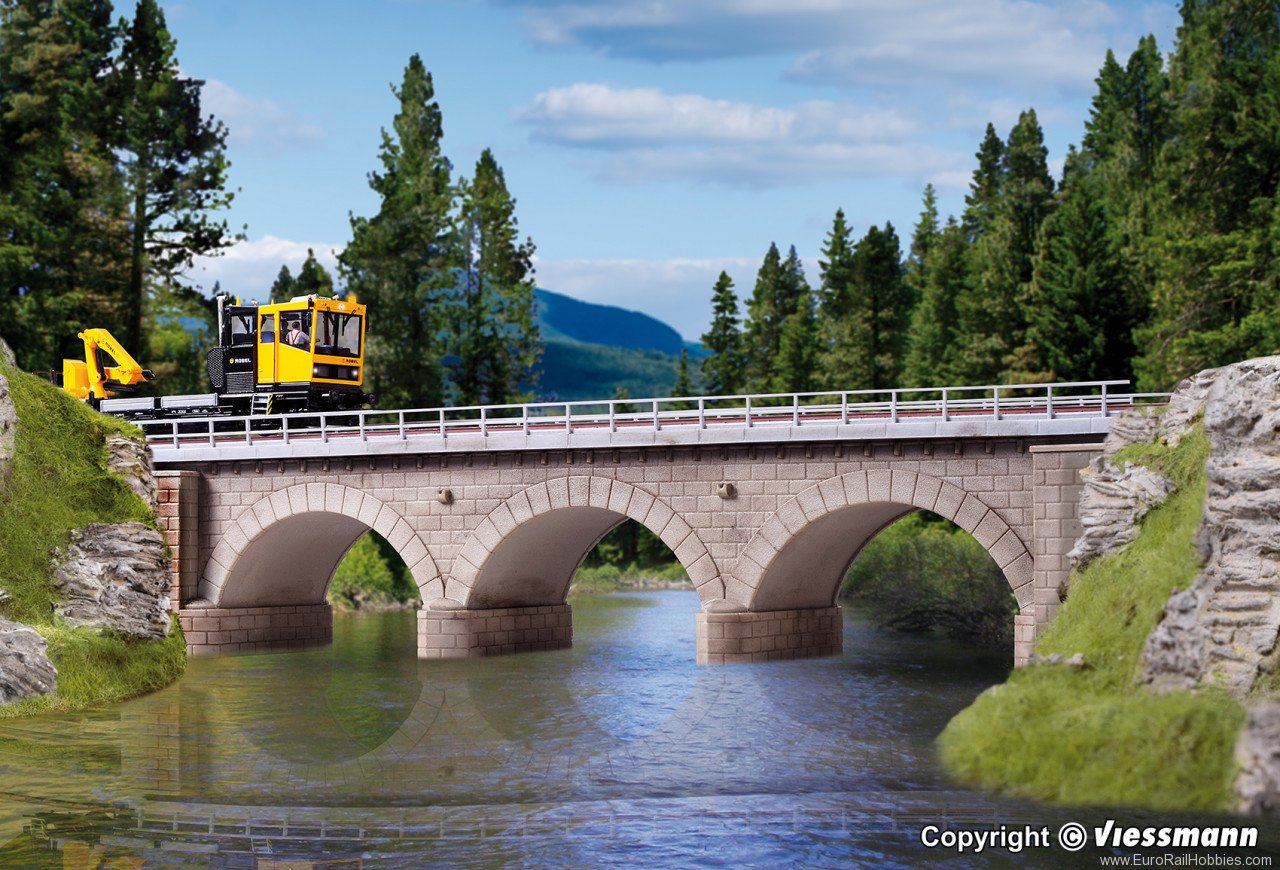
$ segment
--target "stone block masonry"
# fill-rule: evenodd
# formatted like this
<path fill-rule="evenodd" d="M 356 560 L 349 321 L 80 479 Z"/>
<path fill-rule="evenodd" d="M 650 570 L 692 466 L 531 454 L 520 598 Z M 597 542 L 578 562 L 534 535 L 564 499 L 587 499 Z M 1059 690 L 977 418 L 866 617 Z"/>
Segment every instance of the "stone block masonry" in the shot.
<path fill-rule="evenodd" d="M 841 607 L 832 607 L 781 611 L 729 613 L 701 612 L 697 614 L 696 635 L 697 662 L 701 664 L 727 664 L 837 655 L 842 652 L 843 624 Z"/>
<path fill-rule="evenodd" d="M 556 648 L 572 642 L 565 596 L 574 568 L 603 534 L 629 517 L 659 536 L 684 566 L 707 613 L 698 630 L 721 631 L 731 622 L 772 625 L 769 636 L 699 635 L 700 661 L 717 662 L 832 654 L 840 649 L 839 637 L 814 638 L 828 629 L 782 628 L 782 614 L 830 615 L 844 567 L 885 526 L 915 509 L 932 511 L 956 522 L 988 550 L 1019 602 L 1014 659 L 1026 662 L 1037 634 L 1052 617 L 1078 527 L 1079 470 L 1100 450 L 1100 443 L 1060 443 L 1062 439 L 980 436 L 950 440 L 765 443 L 763 427 L 746 444 L 707 446 L 664 445 L 334 458 L 169 462 L 160 474 L 162 524 L 175 557 L 175 584 L 184 615 L 283 613 L 285 605 L 318 606 L 342 554 L 366 531 L 373 528 L 400 552 L 420 591 L 419 654 L 434 658 Z M 192 652 L 319 639 L 315 637 L 209 637 L 209 632 L 246 632 L 237 626 L 195 630 Z M 536 627 L 525 617 L 557 616 Z"/>
<path fill-rule="evenodd" d="M 559 605 L 472 610 L 443 611 L 423 609 L 418 612 L 418 658 L 464 658 L 558 649 L 572 647 L 572 622 L 570 605 Z"/>
<path fill-rule="evenodd" d="M 333 635 L 332 608 L 327 603 L 292 606 L 233 608 L 193 607 L 178 611 L 190 655 L 198 655 L 260 652 L 283 649 L 294 649 L 331 643 Z"/>

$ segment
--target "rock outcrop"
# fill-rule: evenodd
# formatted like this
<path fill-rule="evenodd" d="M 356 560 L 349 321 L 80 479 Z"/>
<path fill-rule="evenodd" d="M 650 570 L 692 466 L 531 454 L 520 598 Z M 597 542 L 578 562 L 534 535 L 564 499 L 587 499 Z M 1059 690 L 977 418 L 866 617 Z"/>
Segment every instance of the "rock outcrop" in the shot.
<path fill-rule="evenodd" d="M 158 638 L 166 636 L 171 628 L 169 599 L 171 576 L 161 533 L 141 523 L 127 522 L 116 524 L 94 524 L 72 532 L 72 541 L 55 572 L 55 585 L 64 598 L 57 606 L 59 612 L 70 625 L 87 626 L 140 638 Z"/>
<path fill-rule="evenodd" d="M 47 642 L 37 631 L 21 624 L 0 618 L 0 704 L 49 693 L 56 687 L 57 671 L 46 655 Z"/>
<path fill-rule="evenodd" d="M 1084 485 L 1080 505 L 1080 521 L 1084 531 L 1069 555 L 1073 567 L 1079 567 L 1100 556 L 1123 548 L 1137 538 L 1140 520 L 1152 509 L 1163 503 L 1175 488 L 1171 480 L 1145 467 L 1126 462 L 1122 469 L 1113 464 L 1111 456 L 1106 453 L 1093 460 L 1081 474 Z M 1142 417 L 1138 412 L 1129 412 L 1136 416 Z"/>
<path fill-rule="evenodd" d="M 108 457 L 107 466 L 108 470 L 123 477 L 128 487 L 146 503 L 155 515 L 158 511 L 158 499 L 150 448 L 141 439 L 120 435 L 107 436 L 105 443 Z"/>
<path fill-rule="evenodd" d="M 1253 815 L 1280 816 L 1280 703 L 1260 704 L 1250 710 L 1245 728 L 1237 742 L 1235 756 L 1241 768 L 1235 784 L 1235 789 L 1239 810 Z"/>
<path fill-rule="evenodd" d="M 1144 679 L 1156 689 L 1188 688 L 1197 685 L 1216 685 L 1241 698 L 1252 688 L 1263 663 L 1280 637 L 1280 457 L 1280 357 L 1267 357 L 1203 373 L 1183 383 L 1169 413 L 1178 413 L 1184 427 L 1196 416 L 1192 409 L 1196 395 L 1203 395 L 1203 421 L 1211 451 L 1206 466 L 1208 485 L 1205 511 L 1195 543 L 1206 563 L 1189 589 L 1175 594 L 1166 606 L 1164 618 L 1149 638 L 1144 655 Z M 1178 429 L 1162 422 L 1171 439 Z"/>
<path fill-rule="evenodd" d="M 16 407 L 10 395 L 8 381 L 4 375 L 0 373 L 0 494 L 6 488 L 11 475 L 13 458 L 16 444 L 16 434 L 18 419 Z"/>
<path fill-rule="evenodd" d="M 12 350 L 3 339 L 0 339 L 0 362 L 16 370 L 17 366 L 16 357 Z"/>

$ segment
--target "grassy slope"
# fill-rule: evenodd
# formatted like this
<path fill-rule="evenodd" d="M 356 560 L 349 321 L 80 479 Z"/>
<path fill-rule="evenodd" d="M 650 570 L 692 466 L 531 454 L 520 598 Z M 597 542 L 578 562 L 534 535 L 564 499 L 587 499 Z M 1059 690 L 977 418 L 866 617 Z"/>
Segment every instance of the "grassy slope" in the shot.
<path fill-rule="evenodd" d="M 54 613 L 52 549 L 68 545 L 71 530 L 91 523 L 136 520 L 155 525 L 150 510 L 118 477 L 105 471 L 104 436 L 113 432 L 137 433 L 131 426 L 95 412 L 33 376 L 4 369 L 19 416 L 16 449 L 9 488 L 0 496 L 0 550 L 6 558 L 0 585 L 11 597 L 0 614 L 37 628 L 49 641 L 49 654 L 59 673 L 59 686 L 54 694 L 0 707 L 0 718 L 49 710 L 70 710 L 123 699 L 166 685 L 182 673 L 185 666 L 185 643 L 177 627 L 170 638 L 158 643 L 100 636 L 89 629 L 69 629 Z"/>
<path fill-rule="evenodd" d="M 942 760 L 953 776 L 967 784 L 1065 804 L 1137 805 L 1161 809 L 1224 809 L 1229 806 L 1234 772 L 1233 747 L 1244 717 L 1240 704 L 1212 690 L 1157 695 L 1140 684 L 1142 648 L 1173 588 L 1187 589 L 1201 565 L 1192 543 L 1203 511 L 1208 443 L 1199 427 L 1175 449 L 1147 446 L 1132 448 L 1120 457 L 1158 468 L 1179 484 L 1167 502 L 1144 519 L 1139 538 L 1122 552 L 1103 557 L 1072 576 L 1070 596 L 1036 647 L 1038 655 L 1083 653 L 1089 668 L 1079 671 L 1064 667 L 1038 666 L 1014 671 L 1007 683 L 989 690 L 952 720 L 939 739 Z"/>

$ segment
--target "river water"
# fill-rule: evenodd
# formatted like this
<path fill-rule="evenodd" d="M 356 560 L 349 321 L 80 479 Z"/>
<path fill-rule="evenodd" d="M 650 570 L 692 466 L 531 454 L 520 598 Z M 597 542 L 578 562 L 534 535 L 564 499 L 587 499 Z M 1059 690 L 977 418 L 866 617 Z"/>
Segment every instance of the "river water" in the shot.
<path fill-rule="evenodd" d="M 694 661 L 695 593 L 668 591 L 588 596 L 574 600 L 574 647 L 568 650 L 479 660 L 419 662 L 416 658 L 414 613 L 337 617 L 333 646 L 295 653 L 195 659 L 179 683 L 150 696 L 88 714 L 0 722 L 0 867 L 176 866 L 212 867 L 630 866 L 1098 866 L 1096 853 L 1034 848 L 966 853 L 920 845 L 922 827 L 1052 830 L 1068 822 L 1170 825 L 1170 819 L 1126 810 L 1067 810 L 978 794 L 954 787 L 936 764 L 933 741 L 950 717 L 1007 674 L 1009 662 L 940 639 L 884 632 L 847 611 L 842 658 L 700 668 Z M 1276 849 L 1280 832 L 1264 830 L 1264 848 Z"/>

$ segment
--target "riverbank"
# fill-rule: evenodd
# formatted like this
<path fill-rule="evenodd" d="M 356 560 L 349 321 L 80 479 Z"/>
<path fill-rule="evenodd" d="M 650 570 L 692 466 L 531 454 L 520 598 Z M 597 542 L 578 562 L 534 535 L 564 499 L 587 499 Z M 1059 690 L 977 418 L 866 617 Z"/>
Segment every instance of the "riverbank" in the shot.
<path fill-rule="evenodd" d="M 1244 718 L 1242 704 L 1213 688 L 1157 694 L 1142 684 L 1143 648 L 1173 589 L 1188 589 L 1203 563 L 1193 544 L 1205 504 L 1208 443 L 1202 427 L 1197 426 L 1174 448 L 1141 444 L 1117 455 L 1116 462 L 1137 461 L 1171 479 L 1178 487 L 1165 503 L 1144 517 L 1138 538 L 1125 549 L 1100 557 L 1072 575 L 1069 597 L 1036 647 L 1037 658 L 1083 656 L 1083 667 L 1042 663 L 1014 671 L 1007 682 L 988 690 L 949 723 L 938 740 L 943 763 L 952 776 L 966 785 L 1063 804 L 1140 806 L 1164 810 L 1225 810 L 1233 807 L 1232 784 L 1236 771 L 1233 749 Z"/>
<path fill-rule="evenodd" d="M 633 565 L 623 569 L 610 565 L 579 568 L 575 573 L 569 591 L 570 596 L 582 594 L 595 594 L 624 591 L 691 590 L 692 585 L 686 573 L 677 562 L 665 566 L 640 568 Z"/>
<path fill-rule="evenodd" d="M 16 438 L 9 481 L 0 499 L 0 550 L 6 558 L 0 582 L 0 616 L 35 629 L 48 642 L 47 653 L 58 674 L 54 692 L 0 706 L 0 719 L 49 711 L 72 711 L 130 698 L 168 685 L 186 669 L 185 641 L 175 619 L 170 636 L 160 640 L 138 640 L 67 624 L 55 611 L 61 596 L 55 585 L 53 553 L 69 546 L 72 531 L 96 523 L 140 522 L 154 529 L 157 524 L 149 506 L 117 475 L 108 471 L 105 441 L 109 435 L 140 436 L 137 428 L 98 413 L 35 377 L 1 365 L 17 415 Z"/>

